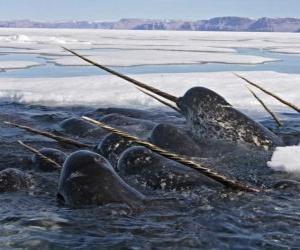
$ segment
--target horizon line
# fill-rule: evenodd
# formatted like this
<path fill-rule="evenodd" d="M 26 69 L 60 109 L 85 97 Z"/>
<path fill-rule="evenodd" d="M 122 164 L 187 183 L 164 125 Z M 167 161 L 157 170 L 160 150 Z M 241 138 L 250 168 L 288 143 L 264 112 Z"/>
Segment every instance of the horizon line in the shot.
<path fill-rule="evenodd" d="M 47 22 L 78 22 L 82 21 L 89 22 L 117 22 L 123 20 L 142 20 L 153 21 L 157 20 L 162 21 L 191 21 L 189 22 L 198 21 L 202 21 L 209 20 L 217 18 L 228 18 L 232 17 L 249 19 L 253 20 L 257 20 L 265 18 L 272 19 L 300 19 L 300 17 L 283 16 L 273 17 L 264 16 L 258 17 L 238 16 L 233 16 L 230 15 L 226 16 L 216 16 L 204 19 L 185 19 L 177 18 L 179 19 L 173 18 L 149 18 L 129 17 L 123 17 L 118 19 L 110 20 L 106 19 L 100 20 L 74 19 L 66 19 L 46 20 L 42 20 L 26 18 L 16 19 L 6 19 L 0 20 L 0 22 L 17 21 L 24 21 Z"/>

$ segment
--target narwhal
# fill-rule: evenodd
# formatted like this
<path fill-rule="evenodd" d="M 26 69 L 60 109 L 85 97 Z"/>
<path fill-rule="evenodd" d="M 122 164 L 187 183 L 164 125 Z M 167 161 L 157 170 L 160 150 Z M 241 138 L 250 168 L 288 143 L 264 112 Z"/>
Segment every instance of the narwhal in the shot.
<path fill-rule="evenodd" d="M 181 97 L 177 97 L 148 85 L 93 61 L 71 50 L 64 48 L 72 54 L 97 67 L 123 79 L 132 83 L 140 89 L 148 91 L 147 94 L 157 99 L 153 94 L 168 100 L 168 106 L 181 113 L 186 119 L 188 125 L 195 139 L 200 142 L 206 141 L 215 142 L 224 142 L 232 144 L 239 144 L 252 147 L 257 147 L 268 150 L 283 144 L 282 139 L 262 125 L 236 109 L 221 96 L 217 93 L 205 87 L 194 87 L 190 89 Z M 166 102 L 162 100 L 165 105 Z"/>

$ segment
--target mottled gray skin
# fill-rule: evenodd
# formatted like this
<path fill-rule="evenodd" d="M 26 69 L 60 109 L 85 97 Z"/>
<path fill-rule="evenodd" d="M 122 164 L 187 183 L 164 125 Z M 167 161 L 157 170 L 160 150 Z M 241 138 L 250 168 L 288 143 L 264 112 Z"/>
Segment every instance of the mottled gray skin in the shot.
<path fill-rule="evenodd" d="M 130 147 L 134 145 L 134 143 L 133 142 L 128 140 L 123 137 L 111 133 L 107 135 L 106 135 L 100 143 L 96 146 L 95 151 L 95 152 L 100 154 L 109 160 L 109 161 L 115 169 L 116 169 L 120 154 L 125 150 Z"/>
<path fill-rule="evenodd" d="M 71 154 L 65 162 L 60 176 L 58 190 L 58 200 L 64 204 L 76 207 L 87 205 L 103 205 L 109 203 L 124 203 L 132 207 L 137 207 L 141 205 L 145 197 L 143 195 L 123 181 L 106 159 L 100 155 L 90 151 L 85 150 L 81 150 Z"/>
<path fill-rule="evenodd" d="M 158 124 L 152 131 L 149 139 L 151 143 L 155 144 L 157 146 L 170 151 L 181 155 L 190 156 L 200 156 L 202 153 L 202 151 L 198 144 L 183 130 L 173 125 L 169 124 Z"/>
<path fill-rule="evenodd" d="M 119 160 L 118 165 L 119 172 L 122 177 L 126 177 L 135 176 L 135 181 L 137 180 L 139 184 L 154 189 L 170 190 L 175 191 L 188 190 L 198 186 L 204 186 L 218 187 L 220 184 L 202 174 L 195 170 L 163 157 L 142 146 L 136 146 L 130 148 L 123 152 Z"/>
<path fill-rule="evenodd" d="M 177 104 L 185 116 L 188 124 L 191 128 L 194 135 L 199 141 L 207 140 L 218 141 L 226 141 L 232 143 L 240 143 L 262 148 L 268 150 L 283 143 L 281 139 L 269 130 L 234 108 L 222 97 L 213 91 L 203 87 L 194 87 L 187 91 L 184 96 L 178 99 Z"/>
<path fill-rule="evenodd" d="M 31 175 L 28 174 L 21 171 L 17 169 L 9 168 L 8 168 L 1 171 L 0 172 L 0 192 L 10 192 L 22 190 L 27 189 L 32 185 L 32 180 Z"/>
<path fill-rule="evenodd" d="M 57 167 L 53 164 L 48 161 L 47 161 L 38 155 L 36 154 L 34 154 L 31 159 L 33 164 L 33 166 L 36 170 L 48 172 L 49 171 L 53 171 L 57 170 Z M 51 148 L 42 148 L 42 149 L 38 151 L 47 157 L 53 160 L 57 163 L 61 165 L 62 165 L 67 157 L 67 155 L 63 152 L 59 150 Z"/>

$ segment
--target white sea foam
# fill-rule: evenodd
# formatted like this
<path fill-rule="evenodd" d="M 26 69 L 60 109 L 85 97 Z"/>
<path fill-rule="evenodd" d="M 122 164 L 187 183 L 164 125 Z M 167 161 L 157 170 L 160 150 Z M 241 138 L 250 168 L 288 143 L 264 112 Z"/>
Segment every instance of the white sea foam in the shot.
<path fill-rule="evenodd" d="M 271 161 L 270 161 L 266 164 L 271 168 L 276 171 L 283 171 L 293 173 L 300 173 L 300 156 L 299 158 L 300 152 L 300 145 L 296 146 L 277 147 L 274 153 L 273 154 Z"/>

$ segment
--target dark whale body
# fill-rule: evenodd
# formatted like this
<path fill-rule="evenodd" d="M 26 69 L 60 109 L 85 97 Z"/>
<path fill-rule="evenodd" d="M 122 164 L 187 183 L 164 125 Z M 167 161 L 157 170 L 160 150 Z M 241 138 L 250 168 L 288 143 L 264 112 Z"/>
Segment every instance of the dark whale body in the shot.
<path fill-rule="evenodd" d="M 124 203 L 132 207 L 137 207 L 141 205 L 145 197 L 135 189 L 126 184 L 114 170 L 110 163 L 105 158 L 98 154 L 87 150 L 81 150 L 71 154 L 64 163 L 59 181 L 58 192 L 57 196 L 59 201 L 71 206 L 98 205 L 103 205 L 109 203 Z"/>
<path fill-rule="evenodd" d="M 60 122 L 58 128 L 58 132 L 60 132 L 81 137 L 101 137 L 107 133 L 107 132 L 100 128 L 92 124 L 81 119 L 75 117 L 71 117 Z"/>
<path fill-rule="evenodd" d="M 122 177 L 126 177 L 135 176 L 137 181 L 142 185 L 147 186 L 153 189 L 174 190 L 184 190 L 191 189 L 197 186 L 203 186 L 218 187 L 222 185 L 205 176 L 195 170 L 163 157 L 142 146 L 136 146 L 130 148 L 123 152 L 119 160 L 118 167 L 119 172 Z"/>
<path fill-rule="evenodd" d="M 151 143 L 152 143 L 159 147 L 181 155 L 190 156 L 199 156 L 202 154 L 202 150 L 200 146 L 187 134 L 187 132 L 171 124 L 160 123 L 153 129 L 149 139 Z"/>

